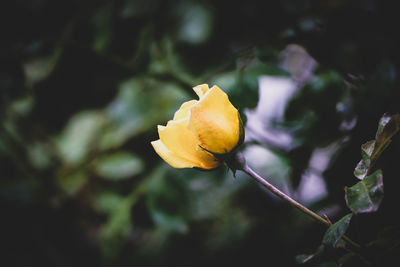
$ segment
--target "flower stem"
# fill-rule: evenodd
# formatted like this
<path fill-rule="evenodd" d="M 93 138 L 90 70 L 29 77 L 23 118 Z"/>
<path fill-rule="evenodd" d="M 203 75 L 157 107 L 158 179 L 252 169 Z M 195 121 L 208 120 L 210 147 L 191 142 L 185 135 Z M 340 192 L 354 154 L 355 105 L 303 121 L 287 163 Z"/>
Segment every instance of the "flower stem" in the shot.
<path fill-rule="evenodd" d="M 246 164 L 243 164 L 240 169 L 261 184 L 271 192 L 282 199 L 288 202 L 292 205 L 321 223 L 324 224 L 329 227 L 332 223 L 326 219 L 323 218 L 298 202 L 291 198 L 271 184 L 259 175 Z M 345 235 L 341 238 L 347 242 L 352 245 L 360 249 L 360 245 L 353 241 Z"/>
<path fill-rule="evenodd" d="M 288 202 L 293 206 L 299 209 L 303 212 L 307 214 L 315 219 L 320 222 L 328 226 L 332 225 L 329 221 L 316 214 L 316 213 L 303 206 L 303 205 L 291 198 L 271 184 L 259 175 L 246 164 L 243 169 L 242 171 L 246 173 L 252 177 L 254 179 L 261 184 L 271 192 L 282 199 Z"/>

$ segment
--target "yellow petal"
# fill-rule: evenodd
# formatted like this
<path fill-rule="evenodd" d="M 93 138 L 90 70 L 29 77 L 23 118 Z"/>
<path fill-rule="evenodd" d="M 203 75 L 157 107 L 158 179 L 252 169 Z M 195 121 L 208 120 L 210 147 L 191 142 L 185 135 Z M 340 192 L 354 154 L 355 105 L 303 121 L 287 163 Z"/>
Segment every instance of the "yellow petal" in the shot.
<path fill-rule="evenodd" d="M 238 144 L 239 138 L 239 122 L 238 111 L 230 102 L 227 95 L 217 86 L 213 86 L 210 90 L 205 93 L 195 105 L 190 108 L 188 127 L 195 135 L 200 142 L 201 146 L 213 152 L 220 153 L 225 153 L 229 152 Z"/>
<path fill-rule="evenodd" d="M 189 161 L 193 163 L 193 167 L 194 166 L 204 169 L 211 169 L 217 167 L 220 163 L 209 153 L 205 151 L 199 147 L 199 142 L 195 135 L 191 131 L 187 129 L 187 120 L 183 119 L 181 120 L 173 121 L 169 121 L 166 127 L 162 126 L 158 126 L 158 131 L 160 138 L 161 142 L 166 146 L 168 150 L 172 152 L 176 155 Z"/>
<path fill-rule="evenodd" d="M 199 85 L 193 88 L 196 93 L 199 97 L 201 99 L 206 93 L 206 92 L 210 90 L 208 84 L 203 84 Z"/>
<path fill-rule="evenodd" d="M 175 112 L 173 120 L 179 120 L 185 118 L 189 115 L 189 110 L 192 106 L 198 102 L 197 100 L 191 100 L 186 102 L 185 102 L 181 105 L 180 109 Z"/>
<path fill-rule="evenodd" d="M 180 157 L 176 155 L 172 152 L 163 144 L 161 140 L 157 140 L 152 142 L 151 143 L 154 149 L 160 157 L 170 165 L 175 168 L 191 168 L 195 166 L 194 163 L 186 159 Z"/>

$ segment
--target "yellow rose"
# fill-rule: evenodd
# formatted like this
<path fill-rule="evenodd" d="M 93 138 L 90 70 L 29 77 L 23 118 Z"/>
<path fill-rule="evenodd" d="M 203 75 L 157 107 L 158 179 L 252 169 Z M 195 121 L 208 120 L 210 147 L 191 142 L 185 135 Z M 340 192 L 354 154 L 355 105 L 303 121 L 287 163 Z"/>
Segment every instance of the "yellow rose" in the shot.
<path fill-rule="evenodd" d="M 199 97 L 199 100 L 191 100 L 182 104 L 179 110 L 175 112 L 174 118 L 167 123 L 167 126 L 158 125 L 159 140 L 151 142 L 155 150 L 167 163 L 176 168 L 188 168 L 213 169 L 217 167 L 222 163 L 221 159 L 225 155 L 231 152 L 243 142 L 243 129 L 238 110 L 230 102 L 227 95 L 218 86 L 214 86 L 210 89 L 206 83 L 193 88 L 196 93 Z"/>

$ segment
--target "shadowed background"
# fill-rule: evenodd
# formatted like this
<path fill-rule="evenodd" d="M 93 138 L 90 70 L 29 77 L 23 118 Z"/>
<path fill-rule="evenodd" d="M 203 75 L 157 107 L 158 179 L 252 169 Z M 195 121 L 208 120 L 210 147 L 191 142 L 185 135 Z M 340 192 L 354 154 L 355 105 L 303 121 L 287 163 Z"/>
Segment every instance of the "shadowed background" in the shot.
<path fill-rule="evenodd" d="M 349 212 L 344 200 L 344 187 L 357 183 L 352 171 L 360 159 L 360 145 L 374 138 L 379 118 L 386 112 L 399 113 L 399 44 L 397 40 L 399 17 L 391 2 L 370 0 L 344 1 L 281 0 L 264 3 L 253 1 L 225 1 L 133 0 L 109 1 L 17 0 L 0 3 L 0 238 L 0 266 L 252 266 L 257 263 L 267 266 L 297 266 L 295 255 L 313 253 L 320 244 L 325 228 L 269 194 L 246 176 L 239 173 L 237 180 L 224 168 L 209 172 L 173 169 L 160 159 L 149 143 L 157 138 L 156 124 L 165 125 L 182 103 L 196 97 L 191 87 L 204 83 L 219 85 L 239 109 L 246 124 L 246 141 L 243 149 L 250 165 L 282 190 L 334 221 Z M 370 259 L 379 266 L 389 266 L 399 252 L 400 229 L 393 213 L 397 212 L 398 162 L 400 139 L 397 135 L 376 165 L 384 170 L 385 196 L 379 212 L 353 217 L 349 235 L 355 240 L 368 246 Z M 342 265 L 336 259 L 346 252 L 334 250 L 319 260 L 302 266 L 356 266 L 361 262 L 355 258 Z"/>

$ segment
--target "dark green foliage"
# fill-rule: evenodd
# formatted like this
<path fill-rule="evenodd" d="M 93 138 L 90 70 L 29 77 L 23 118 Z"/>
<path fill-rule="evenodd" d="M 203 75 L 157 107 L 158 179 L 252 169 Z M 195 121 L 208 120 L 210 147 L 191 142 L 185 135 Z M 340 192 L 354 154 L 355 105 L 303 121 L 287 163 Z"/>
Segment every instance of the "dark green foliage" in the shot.
<path fill-rule="evenodd" d="M 353 213 L 363 213 L 374 212 L 378 210 L 384 196 L 383 181 L 382 170 L 378 170 L 370 175 L 366 177 L 361 181 L 354 185 L 350 187 L 345 187 L 345 195 L 346 203 Z"/>
<path fill-rule="evenodd" d="M 354 171 L 354 174 L 357 178 L 362 179 L 368 174 L 378 158 L 385 149 L 390 145 L 391 139 L 400 129 L 400 114 L 393 115 L 385 114 L 380 120 L 379 122 L 375 140 L 368 141 L 361 146 L 362 151 L 362 160 L 359 162 Z"/>
<path fill-rule="evenodd" d="M 348 214 L 335 223 L 330 226 L 326 232 L 323 238 L 323 244 L 329 245 L 333 247 L 337 247 L 338 243 L 346 232 L 348 228 L 353 214 Z"/>
<path fill-rule="evenodd" d="M 357 165 L 354 171 L 354 175 L 358 178 L 362 180 L 353 186 L 345 189 L 345 197 L 347 205 L 352 211 L 354 213 L 364 213 L 377 211 L 383 199 L 384 193 L 384 188 L 382 171 L 378 170 L 369 176 L 369 174 L 373 166 L 384 150 L 388 147 L 391 142 L 391 138 L 400 130 L 400 115 L 398 114 L 394 115 L 384 114 L 379 121 L 378 128 L 375 139 L 364 143 L 361 147 L 362 160 Z"/>
<path fill-rule="evenodd" d="M 297 266 L 295 255 L 306 253 L 296 259 L 307 266 L 365 266 L 364 261 L 345 250 L 352 247 L 339 238 L 346 232 L 364 247 L 355 251 L 377 266 L 390 266 L 398 260 L 400 235 L 396 214 L 398 207 L 398 156 L 400 152 L 399 123 L 399 113 L 400 85 L 400 43 L 396 39 L 400 17 L 396 5 L 385 1 L 233 1 L 131 0 L 111 1 L 20 0 L 0 2 L 0 154 L 1 266 L 251 266 Z M 150 144 L 157 136 L 157 124 L 165 125 L 182 103 L 196 97 L 191 87 L 204 83 L 220 85 L 238 109 L 246 126 L 246 112 L 256 107 L 259 100 L 259 77 L 265 75 L 289 80 L 297 86 L 285 109 L 283 118 L 270 121 L 260 118 L 261 129 L 272 128 L 289 134 L 294 139 L 291 148 L 280 147 L 267 140 L 265 132 L 241 146 L 249 165 L 254 165 L 262 175 L 319 214 L 325 214 L 335 222 L 324 237 L 324 245 L 319 247 L 326 228 L 271 196 L 239 171 L 235 180 L 225 166 L 209 172 L 172 169 L 157 156 Z M 303 79 L 308 62 L 304 57 L 308 52 L 318 65 Z M 322 163 L 311 166 L 317 151 L 331 151 Z M 363 142 L 361 161 L 356 170 L 356 176 L 364 180 L 356 182 L 352 174 Z M 385 197 L 383 202 L 382 172 L 372 173 L 375 167 L 385 173 Z M 320 177 L 320 186 L 304 186 L 316 176 Z M 383 114 L 374 140 L 366 143 L 376 131 L 376 123 Z M 344 195 L 350 208 L 357 215 L 341 217 L 349 212 Z M 294 43 L 298 49 L 288 54 L 288 47 Z M 320 198 L 307 198 L 314 193 L 321 193 Z M 246 138 L 253 136 L 251 130 L 246 129 Z M 345 194 L 342 188 L 352 184 Z"/>

